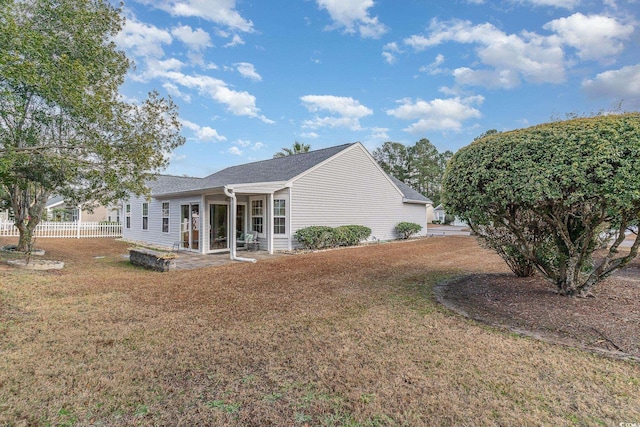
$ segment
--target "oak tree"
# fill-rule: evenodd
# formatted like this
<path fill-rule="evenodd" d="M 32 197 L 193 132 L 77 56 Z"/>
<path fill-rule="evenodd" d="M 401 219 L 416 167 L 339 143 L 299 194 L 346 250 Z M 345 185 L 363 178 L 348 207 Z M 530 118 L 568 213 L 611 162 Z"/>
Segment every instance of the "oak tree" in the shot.
<path fill-rule="evenodd" d="M 61 194 L 69 203 L 87 206 L 111 203 L 124 197 L 130 191 L 139 194 L 145 192 L 144 181 L 167 165 L 169 152 L 185 142 L 181 136 L 176 105 L 154 92 L 141 103 L 126 102 L 118 91 L 131 64 L 124 53 L 117 48 L 112 39 L 122 27 L 124 20 L 120 11 L 105 0 L 0 0 L 0 178 L 1 192 L 11 205 L 20 237 L 17 250 L 25 250 L 29 247 L 35 227 L 41 219 L 47 199 L 53 194 Z"/>

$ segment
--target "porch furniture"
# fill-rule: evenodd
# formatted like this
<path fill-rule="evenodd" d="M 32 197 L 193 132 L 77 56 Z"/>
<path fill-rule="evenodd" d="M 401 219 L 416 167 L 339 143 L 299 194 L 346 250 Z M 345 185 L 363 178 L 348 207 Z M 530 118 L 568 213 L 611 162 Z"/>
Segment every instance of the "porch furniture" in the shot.
<path fill-rule="evenodd" d="M 259 242 L 256 235 L 257 233 L 253 231 L 251 231 L 246 233 L 245 240 L 245 244 L 248 251 L 258 251 L 259 249 Z"/>

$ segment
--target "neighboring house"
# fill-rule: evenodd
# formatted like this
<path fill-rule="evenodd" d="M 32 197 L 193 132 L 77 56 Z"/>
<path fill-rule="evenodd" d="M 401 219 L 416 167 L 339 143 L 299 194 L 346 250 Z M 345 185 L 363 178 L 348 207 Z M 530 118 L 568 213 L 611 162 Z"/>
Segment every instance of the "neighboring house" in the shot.
<path fill-rule="evenodd" d="M 446 213 L 446 212 L 442 204 L 439 204 L 434 210 L 434 221 L 438 221 L 443 224 L 445 223 Z M 454 217 L 453 221 L 449 224 L 455 226 L 465 226 L 468 224 L 457 217 Z"/>
<path fill-rule="evenodd" d="M 372 239 L 385 240 L 396 239 L 395 225 L 402 221 L 416 222 L 423 227 L 421 234 L 426 234 L 427 206 L 433 204 L 429 199 L 385 173 L 361 143 L 353 143 L 305 153 L 230 167 L 203 178 L 184 177 L 161 175 L 148 183 L 151 193 L 150 198 L 132 196 L 123 202 L 123 239 L 170 247 L 176 246 L 201 253 L 229 251 L 234 241 L 243 240 L 248 231 L 255 232 L 261 248 L 269 251 L 290 250 L 297 245 L 293 234 L 299 229 L 315 225 L 336 226 L 353 224 L 371 227 Z M 230 229 L 236 229 L 235 235 L 228 234 Z"/>
<path fill-rule="evenodd" d="M 65 202 L 63 196 L 52 196 L 47 202 L 45 207 L 47 220 L 54 221 L 62 221 L 103 222 L 101 221 L 120 222 L 120 207 L 115 207 L 98 206 L 91 212 L 85 210 L 81 210 L 76 207 L 68 206 Z"/>
<path fill-rule="evenodd" d="M 434 208 L 434 216 L 433 220 L 435 221 L 439 221 L 440 223 L 444 223 L 446 215 L 445 209 L 444 208 L 442 204 L 440 204 Z"/>

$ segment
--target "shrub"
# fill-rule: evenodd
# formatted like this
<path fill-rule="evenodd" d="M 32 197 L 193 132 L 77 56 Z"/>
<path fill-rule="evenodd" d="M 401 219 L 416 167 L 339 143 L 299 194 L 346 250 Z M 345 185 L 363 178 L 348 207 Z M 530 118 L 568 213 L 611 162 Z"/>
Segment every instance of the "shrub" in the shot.
<path fill-rule="evenodd" d="M 547 123 L 525 129 L 488 135 L 459 150 L 448 164 L 443 183 L 443 202 L 449 212 L 466 221 L 473 230 L 478 231 L 480 227 L 490 227 L 487 237 L 493 239 L 493 229 L 513 243 L 507 255 L 529 260 L 546 279 L 555 285 L 561 295 L 587 296 L 595 285 L 634 259 L 640 249 L 640 237 L 636 237 L 629 250 L 619 250 L 625 239 L 625 230 L 638 224 L 640 211 L 640 113 L 616 114 Z M 611 230 L 612 244 L 594 261 L 593 253 L 601 246 L 601 235 L 604 228 Z"/>
<path fill-rule="evenodd" d="M 294 235 L 295 239 L 306 249 L 320 249 L 328 247 L 343 246 L 351 246 L 358 245 L 362 240 L 367 238 L 371 233 L 371 229 L 365 226 L 357 225 L 347 225 L 334 228 L 326 226 L 311 226 L 298 230 Z"/>
<path fill-rule="evenodd" d="M 333 230 L 334 238 L 334 245 L 341 246 L 354 246 L 359 244 L 363 240 L 368 238 L 371 234 L 371 230 L 369 227 L 358 225 L 346 225 L 338 227 Z"/>
<path fill-rule="evenodd" d="M 307 249 L 319 249 L 332 246 L 333 244 L 333 228 L 326 226 L 311 226 L 297 230 L 294 235 L 295 239 Z"/>
<path fill-rule="evenodd" d="M 422 226 L 416 223 L 406 222 L 399 222 L 395 228 L 397 232 L 403 239 L 407 239 L 413 235 L 419 232 L 422 228 Z"/>

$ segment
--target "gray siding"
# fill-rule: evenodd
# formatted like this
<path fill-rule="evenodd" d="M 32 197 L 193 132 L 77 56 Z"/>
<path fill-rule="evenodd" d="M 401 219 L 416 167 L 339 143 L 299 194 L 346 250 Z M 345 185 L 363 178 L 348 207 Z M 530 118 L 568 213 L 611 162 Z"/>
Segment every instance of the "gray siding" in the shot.
<path fill-rule="evenodd" d="M 180 206 L 183 204 L 196 203 L 200 203 L 200 198 L 196 197 L 162 200 L 151 198 L 149 201 L 148 230 L 142 230 L 142 203 L 147 200 L 143 197 L 134 197 L 123 203 L 122 209 L 123 238 L 127 240 L 136 241 L 141 241 L 156 245 L 171 247 L 180 240 Z M 167 201 L 170 203 L 169 207 L 170 211 L 169 228 L 169 233 L 162 232 L 162 203 Z M 126 214 L 125 207 L 127 203 L 131 203 L 131 229 L 126 229 Z M 202 219 L 203 208 L 201 205 L 200 210 Z"/>
<path fill-rule="evenodd" d="M 335 226 L 353 224 L 369 226 L 372 231 L 372 237 L 382 240 L 389 240 L 397 238 L 394 228 L 397 223 L 403 221 L 415 222 L 423 226 L 422 234 L 426 233 L 426 205 L 402 203 L 403 196 L 378 167 L 360 145 L 355 145 L 324 164 L 299 178 L 293 182 L 291 206 L 292 212 L 292 232 L 311 225 Z"/>

